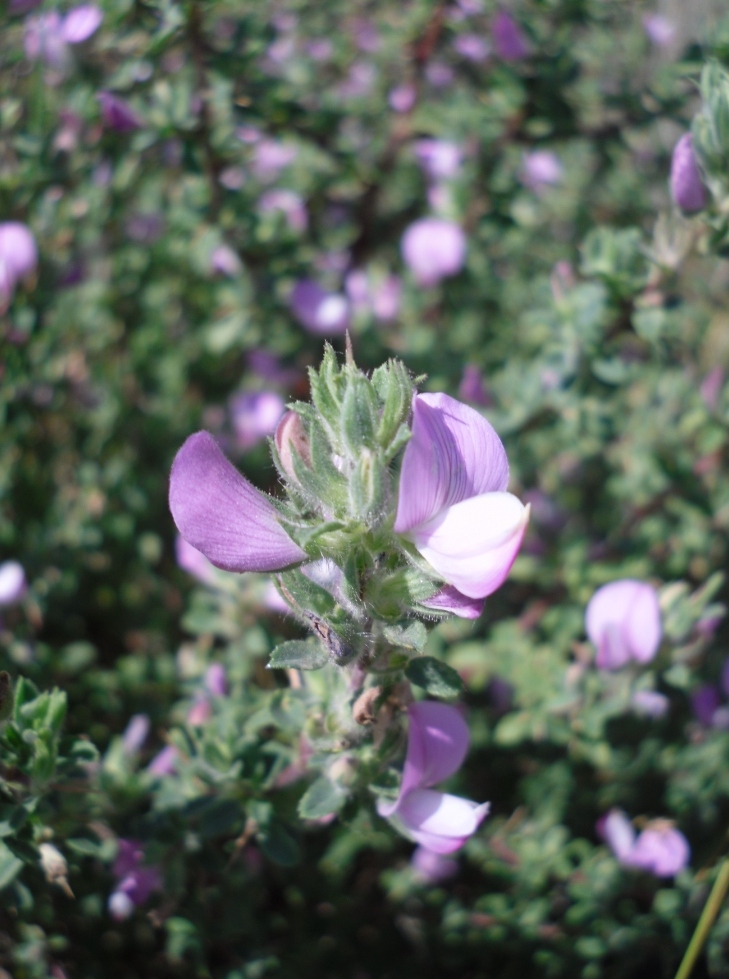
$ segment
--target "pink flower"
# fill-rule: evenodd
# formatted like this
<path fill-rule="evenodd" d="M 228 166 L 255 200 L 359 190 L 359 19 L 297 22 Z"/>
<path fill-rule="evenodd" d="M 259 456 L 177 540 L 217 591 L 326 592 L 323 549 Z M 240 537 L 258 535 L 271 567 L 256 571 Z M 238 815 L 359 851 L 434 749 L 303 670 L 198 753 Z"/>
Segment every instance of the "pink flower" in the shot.
<path fill-rule="evenodd" d="M 344 333 L 349 325 L 349 305 L 345 297 L 340 294 L 328 293 L 312 280 L 301 280 L 295 286 L 289 299 L 292 311 L 303 327 L 311 333 L 328 336 Z"/>
<path fill-rule="evenodd" d="M 668 877 L 676 875 L 688 865 L 690 858 L 690 847 L 684 835 L 667 820 L 653 820 L 637 837 L 631 823 L 622 811 L 613 808 L 604 819 L 600 828 L 602 834 L 619 862 L 624 866 L 642 869 L 659 877 Z"/>
<path fill-rule="evenodd" d="M 550 151 L 538 150 L 527 154 L 523 157 L 521 178 L 523 183 L 533 190 L 538 191 L 547 186 L 560 183 L 563 176 L 563 167 L 557 155 Z"/>
<path fill-rule="evenodd" d="M 112 871 L 118 885 L 108 899 L 108 909 L 114 920 L 124 920 L 131 915 L 135 907 L 146 903 L 153 892 L 162 889 L 163 883 L 159 867 L 144 865 L 144 850 L 142 844 L 133 840 L 120 839 L 118 852 Z"/>
<path fill-rule="evenodd" d="M 433 217 L 418 220 L 407 228 L 402 238 L 401 249 L 404 260 L 422 286 L 432 286 L 445 277 L 456 275 L 464 267 L 467 248 L 466 237 L 461 228 L 454 222 Z"/>
<path fill-rule="evenodd" d="M 50 11 L 28 17 L 25 22 L 24 46 L 26 55 L 30 60 L 44 62 L 51 67 L 61 71 L 67 67 L 70 60 L 68 47 L 63 36 L 63 21 L 57 11 Z"/>
<path fill-rule="evenodd" d="M 0 607 L 9 606 L 15 604 L 23 598 L 27 590 L 25 572 L 20 562 L 9 560 L 0 564 Z"/>
<path fill-rule="evenodd" d="M 406 535 L 443 580 L 467 598 L 481 600 L 497 590 L 506 578 L 520 548 L 529 518 L 529 510 L 514 496 L 506 492 L 509 479 L 509 467 L 504 447 L 491 425 L 475 410 L 444 394 L 421 394 L 414 398 L 412 436 L 404 451 L 394 532 Z"/>
<path fill-rule="evenodd" d="M 170 508 L 177 528 L 186 540 L 205 555 L 214 566 L 230 571 L 267 571 L 278 570 L 305 559 L 306 555 L 288 535 L 281 525 L 277 511 L 272 502 L 244 478 L 225 457 L 212 435 L 203 431 L 189 437 L 178 452 L 173 463 L 170 480 L 169 497 Z"/>
<path fill-rule="evenodd" d="M 687 213 L 695 213 L 706 207 L 707 201 L 706 191 L 693 148 L 692 133 L 685 133 L 678 141 L 674 149 L 671 162 L 670 183 L 671 195 L 678 208 Z"/>
<path fill-rule="evenodd" d="M 85 4 L 70 10 L 63 20 L 62 29 L 63 39 L 70 44 L 76 44 L 84 42 L 97 31 L 103 19 L 102 11 L 96 6 L 92 4 Z"/>
<path fill-rule="evenodd" d="M 415 156 L 428 179 L 434 181 L 451 179 L 456 176 L 461 165 L 462 155 L 461 149 L 457 144 L 445 140 L 429 139 L 420 139 L 414 145 Z"/>
<path fill-rule="evenodd" d="M 188 711 L 186 719 L 188 724 L 193 727 L 204 726 L 211 717 L 213 712 L 212 705 L 208 697 L 203 694 L 196 697 L 193 703 Z"/>
<path fill-rule="evenodd" d="M 219 663 L 213 663 L 207 669 L 205 675 L 205 685 L 206 689 L 212 696 L 219 697 L 225 697 L 228 693 L 228 687 L 226 671 L 224 666 Z"/>
<path fill-rule="evenodd" d="M 524 59 L 529 53 L 529 46 L 523 31 L 514 19 L 506 12 L 501 10 L 496 15 L 492 23 L 492 36 L 496 52 L 502 60 L 511 62 Z"/>
<path fill-rule="evenodd" d="M 632 694 L 631 703 L 635 712 L 647 717 L 654 719 L 661 719 L 667 712 L 670 705 L 669 699 L 664 695 L 656 691 L 650 690 L 640 690 Z"/>
<path fill-rule="evenodd" d="M 120 133 L 130 133 L 143 126 L 143 122 L 135 111 L 126 101 L 107 91 L 102 91 L 97 94 L 97 99 L 100 105 L 103 123 L 108 128 Z"/>
<path fill-rule="evenodd" d="M 179 755 L 178 749 L 173 745 L 168 745 L 159 751 L 151 761 L 147 767 L 147 772 L 156 777 L 164 777 L 176 774 Z"/>
<path fill-rule="evenodd" d="M 388 104 L 393 111 L 400 113 L 405 113 L 411 111 L 415 104 L 417 97 L 417 90 L 415 86 L 411 84 L 404 84 L 391 90 L 388 96 Z"/>
<path fill-rule="evenodd" d="M 230 414 L 235 434 L 237 445 L 243 450 L 251 448 L 276 430 L 278 423 L 285 411 L 285 403 L 280 395 L 272 391 L 258 391 L 256 392 L 244 392 L 233 397 L 230 402 Z"/>
<path fill-rule="evenodd" d="M 210 258 L 210 269 L 215 273 L 233 278 L 241 272 L 243 266 L 239 256 L 231 247 L 225 244 L 219 244 L 212 251 Z"/>
<path fill-rule="evenodd" d="M 411 860 L 411 865 L 417 877 L 425 883 L 430 884 L 437 884 L 455 876 L 458 870 L 458 864 L 456 860 L 419 846 L 413 853 Z"/>
<path fill-rule="evenodd" d="M 673 43 L 677 36 L 677 31 L 676 26 L 671 20 L 660 14 L 653 13 L 644 15 L 642 21 L 645 32 L 651 43 L 660 48 L 670 47 Z"/>
<path fill-rule="evenodd" d="M 272 189 L 263 194 L 259 203 L 260 208 L 263 213 L 281 212 L 285 217 L 290 229 L 300 233 L 307 229 L 308 217 L 305 204 L 301 196 L 291 190 L 283 189 Z"/>
<path fill-rule="evenodd" d="M 469 733 L 465 720 L 456 708 L 439 702 L 427 701 L 412 705 L 409 710 L 410 722 L 407 751 L 399 795 L 396 801 L 391 803 L 379 802 L 377 808 L 381 816 L 394 819 L 405 834 L 427 850 L 440 854 L 447 854 L 459 849 L 476 830 L 489 811 L 489 803 L 480 804 L 434 790 L 432 786 L 450 777 L 460 768 L 468 749 Z"/>
<path fill-rule="evenodd" d="M 25 224 L 18 222 L 2 222 L 0 226 L 0 311 L 8 304 L 19 281 L 32 275 L 37 267 L 38 257 L 37 247 L 33 234 Z"/>
<path fill-rule="evenodd" d="M 454 41 L 454 47 L 457 53 L 468 60 L 477 63 L 482 63 L 488 59 L 490 52 L 490 45 L 482 38 L 475 34 L 459 34 Z"/>
<path fill-rule="evenodd" d="M 132 757 L 138 754 L 142 747 L 149 733 L 151 723 L 148 715 L 141 713 L 132 716 L 129 721 L 122 735 L 122 746 L 125 755 Z"/>
<path fill-rule="evenodd" d="M 662 632 L 658 595 L 654 587 L 646 583 L 630 579 L 622 579 L 603 586 L 597 590 L 588 603 L 585 616 L 585 626 L 588 637 L 597 650 L 596 664 L 600 669 L 613 670 L 621 668 L 631 660 L 641 663 L 646 663 L 653 659 L 659 648 Z"/>
<path fill-rule="evenodd" d="M 395 318 L 399 312 L 402 288 L 401 280 L 396 275 L 388 275 L 383 278 L 374 277 L 370 278 L 366 272 L 356 268 L 348 274 L 345 280 L 345 289 L 351 305 L 354 310 L 370 311 L 377 320 L 386 322 Z"/>
<path fill-rule="evenodd" d="M 279 172 L 289 165 L 296 159 L 298 152 L 296 147 L 270 138 L 264 138 L 255 144 L 252 168 L 255 175 L 259 180 L 268 181 L 275 179 Z"/>

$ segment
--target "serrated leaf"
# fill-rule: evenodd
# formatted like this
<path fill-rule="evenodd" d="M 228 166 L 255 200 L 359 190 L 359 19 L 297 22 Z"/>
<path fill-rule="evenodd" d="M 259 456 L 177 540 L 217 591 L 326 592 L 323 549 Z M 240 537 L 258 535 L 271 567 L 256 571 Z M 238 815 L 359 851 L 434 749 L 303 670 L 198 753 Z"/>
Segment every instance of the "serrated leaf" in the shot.
<path fill-rule="evenodd" d="M 322 775 L 312 783 L 299 801 L 298 808 L 298 815 L 305 819 L 319 819 L 338 812 L 346 800 L 346 794 L 342 787 Z"/>
<path fill-rule="evenodd" d="M 425 645 L 428 635 L 427 630 L 423 623 L 417 620 L 386 626 L 383 631 L 385 638 L 396 647 L 421 651 Z"/>
<path fill-rule="evenodd" d="M 454 698 L 463 692 L 463 683 L 458 673 L 451 667 L 441 661 L 431 657 L 418 657 L 410 661 L 405 671 L 406 677 L 414 684 L 433 696 L 444 698 Z"/>
<path fill-rule="evenodd" d="M 312 639 L 306 640 L 292 640 L 284 642 L 275 648 L 271 655 L 269 662 L 269 668 L 284 669 L 316 670 L 325 666 L 329 658 L 328 653 L 319 641 Z"/>

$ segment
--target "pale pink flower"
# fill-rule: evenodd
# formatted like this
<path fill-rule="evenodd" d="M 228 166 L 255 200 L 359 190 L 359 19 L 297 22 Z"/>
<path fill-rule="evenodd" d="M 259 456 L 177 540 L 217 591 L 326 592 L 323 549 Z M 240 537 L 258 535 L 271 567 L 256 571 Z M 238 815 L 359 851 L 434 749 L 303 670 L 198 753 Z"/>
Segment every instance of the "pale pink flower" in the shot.
<path fill-rule="evenodd" d="M 432 181 L 447 180 L 456 176 L 460 168 L 462 157 L 462 151 L 457 144 L 446 140 L 432 139 L 420 139 L 414 145 L 414 151 L 417 160 L 428 179 Z"/>
<path fill-rule="evenodd" d="M 444 394 L 420 394 L 414 400 L 411 438 L 406 447 L 402 465 L 394 531 L 407 537 L 443 580 L 468 599 L 481 600 L 497 590 L 506 578 L 520 548 L 529 518 L 529 508 L 508 492 L 509 468 L 504 447 L 491 425 L 475 410 Z"/>
<path fill-rule="evenodd" d="M 451 878 L 458 873 L 458 864 L 456 860 L 420 846 L 413 852 L 411 859 L 411 866 L 417 877 L 425 883 L 435 885 Z"/>
<path fill-rule="evenodd" d="M 122 746 L 124 754 L 131 757 L 137 755 L 143 746 L 149 733 L 151 724 L 149 716 L 143 713 L 132 715 L 122 735 Z"/>
<path fill-rule="evenodd" d="M 0 226 L 0 312 L 8 306 L 18 282 L 31 276 L 37 267 L 38 257 L 37 247 L 33 234 L 25 224 L 18 222 L 2 222 Z"/>
<path fill-rule="evenodd" d="M 147 772 L 156 777 L 164 777 L 176 774 L 179 757 L 178 749 L 173 745 L 167 745 L 156 754 L 147 767 Z"/>
<path fill-rule="evenodd" d="M 394 802 L 388 803 L 381 800 L 377 806 L 380 816 L 393 819 L 404 834 L 424 848 L 437 854 L 447 854 L 459 849 L 476 830 L 489 811 L 489 803 L 480 804 L 435 790 L 431 787 L 450 777 L 460 768 L 468 750 L 469 734 L 466 722 L 455 707 L 432 701 L 426 701 L 410 706 L 408 744 L 399 796 Z"/>
<path fill-rule="evenodd" d="M 225 244 L 219 244 L 212 251 L 210 257 L 210 267 L 213 272 L 222 275 L 233 278 L 239 274 L 243 267 L 241 260 L 237 253 L 229 246 Z"/>
<path fill-rule="evenodd" d="M 601 669 L 612 670 L 620 668 L 632 660 L 639 663 L 647 663 L 655 657 L 661 641 L 662 629 L 658 596 L 654 587 L 647 583 L 631 579 L 621 579 L 603 586 L 596 591 L 587 606 L 585 618 L 585 626 L 588 637 L 597 650 L 596 665 Z"/>
<path fill-rule="evenodd" d="M 27 585 L 24 568 L 18 561 L 9 560 L 0 564 L 0 607 L 6 607 L 17 603 L 23 598 L 27 590 Z"/>
<path fill-rule="evenodd" d="M 328 293 L 313 280 L 300 280 L 295 286 L 290 296 L 291 309 L 302 326 L 311 333 L 328 336 L 344 333 L 349 325 L 349 304 L 343 295 L 336 293 Z"/>
<path fill-rule="evenodd" d="M 307 229 L 308 217 L 305 204 L 301 196 L 291 190 L 283 189 L 272 189 L 263 194 L 260 200 L 259 205 L 262 213 L 282 212 L 291 230 L 301 233 Z"/>
<path fill-rule="evenodd" d="M 660 48 L 666 48 L 671 46 L 676 39 L 677 35 L 677 29 L 675 23 L 661 14 L 653 13 L 642 16 L 642 22 L 645 32 L 651 43 Z"/>
<path fill-rule="evenodd" d="M 279 394 L 273 391 L 256 391 L 237 394 L 230 400 L 230 415 L 238 447 L 243 450 L 247 450 L 275 432 L 278 423 L 285 411 L 285 402 Z"/>
<path fill-rule="evenodd" d="M 599 829 L 619 862 L 624 866 L 642 869 L 659 877 L 672 877 L 687 867 L 690 859 L 690 848 L 685 836 L 667 820 L 654 820 L 636 837 L 635 831 L 631 823 L 622 811 L 613 808 L 601 823 Z"/>
<path fill-rule="evenodd" d="M 415 86 L 411 84 L 404 84 L 394 88 L 389 92 L 388 99 L 388 104 L 393 111 L 400 113 L 406 113 L 412 110 L 415 104 L 417 97 L 417 90 Z"/>
<path fill-rule="evenodd" d="M 537 150 L 524 155 L 522 162 L 521 179 L 526 186 L 536 191 L 540 191 L 546 186 L 555 185 L 561 182 L 564 172 L 563 166 L 557 155 L 551 151 L 543 150 Z"/>
<path fill-rule="evenodd" d="M 692 133 L 685 133 L 678 141 L 674 149 L 671 162 L 670 183 L 671 195 L 678 208 L 687 213 L 695 213 L 705 208 L 707 204 L 707 194 L 693 147 Z"/>
<path fill-rule="evenodd" d="M 454 41 L 454 48 L 456 52 L 467 60 L 477 63 L 481 63 L 487 60 L 490 54 L 491 48 L 487 41 L 478 35 L 474 34 L 459 34 Z"/>
<path fill-rule="evenodd" d="M 418 220 L 407 228 L 402 238 L 401 249 L 404 260 L 422 286 L 433 286 L 443 278 L 455 275 L 463 268 L 466 259 L 467 245 L 465 234 L 459 226 L 453 222 L 439 218 L 431 217 Z"/>
<path fill-rule="evenodd" d="M 62 32 L 64 40 L 70 44 L 77 44 L 82 43 L 92 36 L 99 28 L 103 19 L 103 14 L 99 7 L 92 4 L 85 4 L 78 7 L 72 8 L 63 19 Z"/>
<path fill-rule="evenodd" d="M 228 684 L 226 671 L 224 666 L 219 663 L 214 663 L 210 665 L 206 671 L 204 680 L 206 689 L 212 696 L 219 697 L 225 697 L 228 693 Z"/>

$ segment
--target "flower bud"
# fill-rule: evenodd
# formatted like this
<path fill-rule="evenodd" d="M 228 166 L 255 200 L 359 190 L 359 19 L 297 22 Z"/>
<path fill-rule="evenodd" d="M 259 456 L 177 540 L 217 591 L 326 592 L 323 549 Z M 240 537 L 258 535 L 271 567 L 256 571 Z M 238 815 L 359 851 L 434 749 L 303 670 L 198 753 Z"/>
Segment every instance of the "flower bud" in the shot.
<path fill-rule="evenodd" d="M 686 213 L 694 213 L 703 209 L 707 203 L 706 191 L 699 168 L 693 146 L 693 141 L 691 133 L 685 133 L 679 140 L 674 149 L 671 163 L 670 184 L 672 198 L 678 207 Z"/>
<path fill-rule="evenodd" d="M 302 418 L 295 411 L 288 411 L 282 418 L 275 431 L 274 440 L 280 464 L 283 471 L 294 483 L 298 483 L 294 462 L 294 451 L 307 466 L 311 468 L 310 444 Z"/>

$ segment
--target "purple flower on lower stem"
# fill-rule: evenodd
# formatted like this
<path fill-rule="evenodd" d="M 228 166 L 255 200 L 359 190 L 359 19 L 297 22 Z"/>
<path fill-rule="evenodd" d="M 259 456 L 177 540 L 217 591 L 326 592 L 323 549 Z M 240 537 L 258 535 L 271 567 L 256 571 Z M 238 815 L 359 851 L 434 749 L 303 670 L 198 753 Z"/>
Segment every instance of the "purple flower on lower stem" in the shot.
<path fill-rule="evenodd" d="M 401 249 L 404 260 L 421 286 L 433 286 L 443 278 L 452 276 L 460 272 L 465 263 L 467 248 L 466 236 L 461 228 L 454 222 L 439 218 L 431 217 L 418 220 L 407 228 L 402 238 Z"/>
<path fill-rule="evenodd" d="M 349 325 L 349 305 L 345 297 L 340 294 L 328 293 L 312 280 L 301 280 L 295 285 L 289 300 L 293 313 L 305 329 L 314 334 L 329 336 L 344 333 Z"/>
<path fill-rule="evenodd" d="M 705 208 L 707 204 L 707 197 L 706 190 L 693 147 L 692 133 L 685 133 L 678 141 L 673 151 L 670 175 L 670 186 L 672 199 L 681 210 L 687 213 L 695 213 Z"/>
<path fill-rule="evenodd" d="M 631 579 L 622 579 L 603 586 L 597 590 L 588 603 L 585 616 L 585 626 L 588 637 L 597 650 L 596 664 L 600 669 L 613 670 L 620 668 L 632 660 L 641 663 L 646 663 L 653 659 L 658 650 L 662 635 L 660 611 L 657 592 L 653 586 L 647 583 Z"/>
<path fill-rule="evenodd" d="M 529 54 L 529 46 L 525 36 L 520 26 L 506 11 L 499 10 L 492 23 L 492 37 L 496 53 L 504 61 L 517 61 L 526 58 Z"/>
<path fill-rule="evenodd" d="M 489 803 L 480 804 L 434 790 L 432 786 L 450 777 L 460 768 L 468 750 L 469 734 L 466 722 L 455 707 L 432 701 L 413 704 L 409 710 L 408 746 L 399 795 L 393 803 L 378 802 L 380 816 L 393 819 L 406 835 L 427 850 L 439 854 L 447 854 L 459 849 L 476 830 L 489 811 Z"/>
<path fill-rule="evenodd" d="M 115 920 L 124 920 L 132 914 L 135 907 L 144 905 L 154 891 L 162 890 L 163 882 L 161 873 L 158 867 L 144 865 L 144 850 L 142 844 L 135 840 L 120 839 L 118 853 L 111 872 L 118 882 L 108 901 L 108 910 Z"/>
<path fill-rule="evenodd" d="M 482 600 L 498 589 L 506 578 L 520 548 L 529 518 L 529 509 L 506 490 L 509 480 L 509 465 L 503 445 L 491 425 L 475 410 L 444 394 L 419 394 L 414 400 L 411 438 L 406 447 L 402 465 L 394 530 L 406 536 L 444 581 L 460 594 L 459 599 L 470 612 L 455 612 L 471 618 L 476 607 L 473 600 Z"/>
<path fill-rule="evenodd" d="M 601 822 L 599 830 L 619 862 L 624 866 L 642 869 L 659 877 L 672 877 L 687 867 L 690 859 L 690 847 L 684 835 L 667 820 L 654 820 L 636 837 L 635 830 L 625 814 L 619 810 L 613 808 Z"/>
<path fill-rule="evenodd" d="M 23 598 L 27 590 L 27 584 L 24 569 L 20 563 L 11 559 L 0 564 L 0 608 L 15 604 Z"/>
<path fill-rule="evenodd" d="M 107 91 L 101 91 L 96 96 L 101 108 L 102 119 L 105 126 L 120 133 L 129 133 L 142 128 L 143 122 L 137 113 L 126 101 Z"/>
<path fill-rule="evenodd" d="M 271 501 L 244 478 L 226 458 L 211 434 L 199 431 L 188 438 L 176 455 L 171 472 L 169 494 L 170 509 L 177 528 L 186 540 L 205 555 L 214 566 L 230 571 L 277 571 L 306 559 L 306 554 L 288 535 L 279 521 L 278 512 Z"/>
<path fill-rule="evenodd" d="M 257 392 L 245 392 L 234 396 L 230 402 L 230 415 L 238 447 L 243 450 L 247 450 L 274 433 L 285 410 L 285 402 L 280 395 L 272 391 L 259 391 Z"/>

